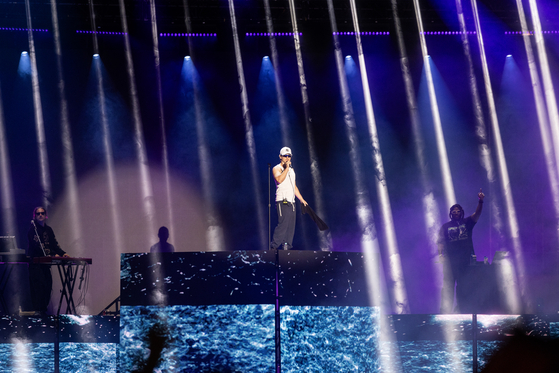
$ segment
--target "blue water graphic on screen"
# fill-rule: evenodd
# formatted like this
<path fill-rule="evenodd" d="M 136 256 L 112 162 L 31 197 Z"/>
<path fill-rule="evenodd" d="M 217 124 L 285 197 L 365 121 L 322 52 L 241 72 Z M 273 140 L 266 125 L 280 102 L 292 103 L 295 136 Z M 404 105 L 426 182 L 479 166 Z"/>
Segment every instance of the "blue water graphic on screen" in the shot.
<path fill-rule="evenodd" d="M 0 372 L 54 372 L 54 344 L 50 343 L 26 343 L 13 340 L 12 343 L 4 343 L 0 344 L 0 361 L 1 367 Z"/>
<path fill-rule="evenodd" d="M 275 314 L 274 305 L 219 305 L 185 306 L 178 305 L 165 307 L 151 306 L 122 306 L 121 311 L 121 337 L 120 372 L 141 371 L 155 369 L 162 372 L 176 371 L 185 373 L 222 372 L 273 372 L 275 364 L 274 324 Z"/>
<path fill-rule="evenodd" d="M 109 373 L 117 371 L 117 358 L 118 344 L 112 343 L 60 343 L 60 373 L 81 373 L 98 372 Z"/>
<path fill-rule="evenodd" d="M 282 372 L 304 373 L 317 372 L 323 373 L 332 372 L 375 372 L 379 370 L 378 352 L 377 344 L 379 333 L 379 309 L 375 307 L 338 307 L 284 306 L 280 308 L 281 326 L 281 356 Z"/>

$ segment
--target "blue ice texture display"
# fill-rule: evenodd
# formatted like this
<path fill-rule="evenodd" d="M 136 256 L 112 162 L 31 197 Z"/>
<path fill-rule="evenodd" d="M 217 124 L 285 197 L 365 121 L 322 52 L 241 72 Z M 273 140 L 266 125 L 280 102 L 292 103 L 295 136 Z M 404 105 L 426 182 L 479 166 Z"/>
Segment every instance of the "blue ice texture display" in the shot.
<path fill-rule="evenodd" d="M 273 372 L 275 364 L 275 312 L 274 305 L 212 305 L 192 306 L 177 305 L 168 307 L 150 306 L 122 306 L 121 314 L 120 372 L 142 371 L 194 373 L 213 372 L 235 372 L 244 373 Z"/>
<path fill-rule="evenodd" d="M 282 306 L 280 310 L 281 338 L 281 372 L 304 373 L 374 372 L 379 371 L 378 351 L 379 321 L 380 312 L 378 307 Z"/>
<path fill-rule="evenodd" d="M 54 344 L 50 343 L 29 343 L 22 341 L 12 340 L 12 343 L 4 343 L 0 344 L 0 373 L 23 373 L 50 372 L 54 372 Z"/>
<path fill-rule="evenodd" d="M 99 372 L 108 373 L 117 372 L 117 362 L 118 344 L 112 343 L 60 343 L 60 356 L 59 369 L 60 373 L 82 373 Z"/>

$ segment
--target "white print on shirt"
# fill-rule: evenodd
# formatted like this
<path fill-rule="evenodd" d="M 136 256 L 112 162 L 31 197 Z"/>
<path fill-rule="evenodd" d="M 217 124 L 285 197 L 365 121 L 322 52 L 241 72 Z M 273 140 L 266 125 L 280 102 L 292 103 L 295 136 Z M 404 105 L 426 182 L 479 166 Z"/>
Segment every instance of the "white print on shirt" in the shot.
<path fill-rule="evenodd" d="M 457 227 L 449 227 L 448 230 L 448 237 L 450 242 L 467 239 L 468 237 L 468 233 L 466 229 L 466 225 L 465 224 L 461 224 Z"/>

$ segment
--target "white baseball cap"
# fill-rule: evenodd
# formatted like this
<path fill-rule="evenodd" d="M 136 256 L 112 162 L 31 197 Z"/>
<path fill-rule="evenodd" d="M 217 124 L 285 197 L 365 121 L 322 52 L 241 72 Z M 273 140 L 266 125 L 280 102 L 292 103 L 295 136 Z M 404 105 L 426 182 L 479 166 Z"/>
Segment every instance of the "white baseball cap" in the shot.
<path fill-rule="evenodd" d="M 292 152 L 290 148 L 288 147 L 283 147 L 280 151 L 280 155 L 285 155 L 289 154 L 292 155 Z"/>

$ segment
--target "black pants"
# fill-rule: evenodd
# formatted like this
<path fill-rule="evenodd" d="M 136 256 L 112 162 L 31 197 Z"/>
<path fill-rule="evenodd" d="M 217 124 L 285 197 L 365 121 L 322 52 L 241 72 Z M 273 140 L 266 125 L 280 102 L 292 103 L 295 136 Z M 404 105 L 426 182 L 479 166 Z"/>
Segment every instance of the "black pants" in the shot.
<path fill-rule="evenodd" d="M 468 289 L 465 281 L 471 256 L 469 251 L 467 252 L 459 252 L 445 253 L 443 261 L 443 284 L 441 292 L 441 305 L 440 312 L 444 314 L 449 313 L 456 313 L 460 312 L 460 306 L 464 301 L 470 289 Z M 456 308 L 454 308 L 454 304 L 455 286 L 456 288 Z"/>
<path fill-rule="evenodd" d="M 35 311 L 46 313 L 49 304 L 52 290 L 52 277 L 50 265 L 34 264 L 29 265 L 29 274 L 30 292 L 33 309 Z"/>
<path fill-rule="evenodd" d="M 276 207 L 278 215 L 278 224 L 275 228 L 271 245 L 271 249 L 284 248 L 286 243 L 287 249 L 291 249 L 295 230 L 296 217 L 295 204 L 293 203 L 285 203 L 281 202 L 276 202 Z"/>

